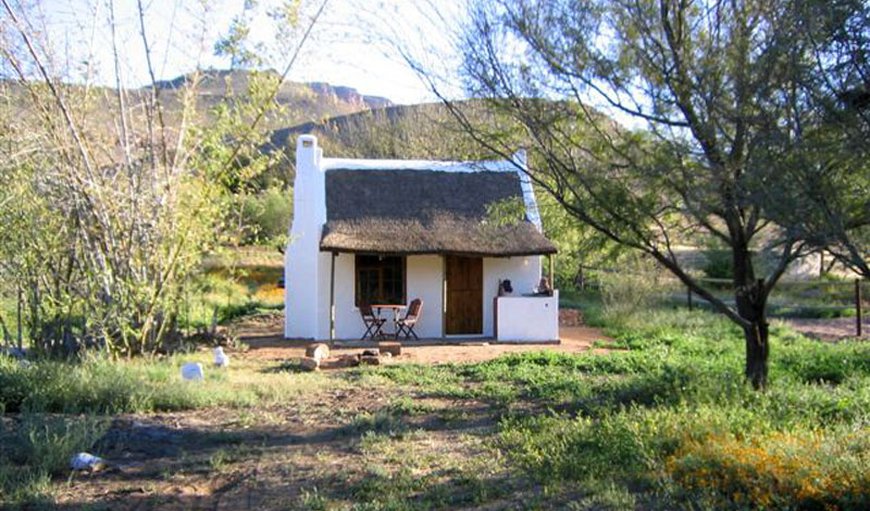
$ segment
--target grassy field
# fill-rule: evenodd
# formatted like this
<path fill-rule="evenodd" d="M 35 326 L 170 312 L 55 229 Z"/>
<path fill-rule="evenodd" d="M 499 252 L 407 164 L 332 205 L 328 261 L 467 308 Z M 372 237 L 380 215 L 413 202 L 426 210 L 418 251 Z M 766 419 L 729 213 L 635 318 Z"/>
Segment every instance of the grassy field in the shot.
<path fill-rule="evenodd" d="M 43 361 L 26 366 L 0 359 L 0 501 L 4 507 L 94 509 L 346 509 L 369 510 L 432 509 L 867 509 L 870 496 L 870 345 L 859 340 L 828 344 L 808 340 L 779 325 L 773 329 L 771 387 L 764 393 L 753 392 L 742 382 L 742 338 L 732 325 L 709 313 L 659 310 L 608 319 L 592 306 L 585 313 L 591 322 L 604 326 L 615 342 L 605 354 L 564 355 L 547 352 L 511 355 L 475 365 L 398 365 L 320 373 L 299 373 L 293 361 L 261 360 L 235 353 L 229 370 L 209 370 L 202 384 L 184 384 L 178 377 L 179 364 L 192 358 L 208 363 L 209 353 L 159 359 L 112 362 L 93 357 L 75 364 Z M 91 475 L 71 474 L 67 466 L 70 454 L 84 450 L 107 457 L 111 468 Z M 589 304 L 588 296 L 572 299 Z"/>

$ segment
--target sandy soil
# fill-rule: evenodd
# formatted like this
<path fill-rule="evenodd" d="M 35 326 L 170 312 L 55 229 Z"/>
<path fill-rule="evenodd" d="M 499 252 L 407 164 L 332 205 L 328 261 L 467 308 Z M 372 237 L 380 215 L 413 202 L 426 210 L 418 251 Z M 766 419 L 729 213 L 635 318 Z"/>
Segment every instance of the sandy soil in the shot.
<path fill-rule="evenodd" d="M 600 330 L 586 326 L 560 326 L 560 343 L 505 344 L 485 339 L 471 339 L 459 342 L 443 343 L 439 341 L 405 342 L 402 347 L 402 355 L 392 358 L 391 363 L 423 363 L 427 364 L 448 363 L 472 363 L 492 359 L 506 353 L 513 353 L 544 350 L 568 353 L 575 353 L 593 350 L 594 341 L 611 341 Z M 251 348 L 246 353 L 237 355 L 265 360 L 285 360 L 304 356 L 305 348 L 311 342 L 300 340 L 285 340 L 281 334 L 282 327 L 280 317 L 274 316 L 236 325 L 236 336 Z M 345 342 L 337 341 L 330 350 L 330 355 L 337 356 L 358 354 L 364 349 L 377 347 L 374 343 Z M 606 351 L 595 347 L 595 351 Z"/>
<path fill-rule="evenodd" d="M 346 500 L 349 508 L 355 498 L 354 486 L 373 476 L 372 467 L 378 467 L 385 475 L 408 463 L 420 474 L 456 471 L 468 465 L 468 460 L 493 458 L 483 451 L 474 433 L 492 427 L 492 420 L 485 406 L 473 401 L 438 400 L 414 395 L 415 403 L 424 403 L 430 412 L 395 419 L 409 438 L 404 442 L 391 439 L 387 432 L 366 442 L 365 431 L 380 432 L 373 414 L 407 393 L 397 387 L 376 388 L 361 385 L 338 388 L 314 387 L 288 405 L 235 410 L 218 408 L 148 415 L 124 415 L 113 418 L 110 429 L 94 449 L 109 461 L 109 468 L 96 473 L 75 473 L 59 489 L 57 509 L 166 510 L 241 510 L 317 508 L 316 503 L 305 505 L 306 497 L 319 493 Z M 406 452 L 378 452 L 378 448 L 410 450 Z M 399 457 L 404 460 L 420 458 L 420 463 L 396 462 Z"/>
<path fill-rule="evenodd" d="M 783 321 L 796 330 L 808 336 L 827 341 L 834 341 L 846 338 L 855 338 L 857 333 L 856 324 L 856 318 L 835 318 L 831 319 L 788 319 Z M 870 337 L 870 325 L 866 320 L 862 322 L 863 338 Z"/>

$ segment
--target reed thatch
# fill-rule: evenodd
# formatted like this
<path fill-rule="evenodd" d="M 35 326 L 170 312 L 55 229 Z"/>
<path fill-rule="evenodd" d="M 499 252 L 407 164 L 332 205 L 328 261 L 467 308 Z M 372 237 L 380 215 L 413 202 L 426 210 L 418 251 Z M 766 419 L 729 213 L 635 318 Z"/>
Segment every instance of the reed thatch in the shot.
<path fill-rule="evenodd" d="M 355 170 L 333 169 L 326 172 L 326 192 L 327 220 L 320 246 L 323 251 L 395 254 L 445 254 L 491 256 L 517 256 L 555 253 L 557 248 L 528 221 L 500 224 L 487 216 L 487 206 L 510 199 L 523 199 L 518 174 L 511 172 L 452 172 L 417 170 Z"/>

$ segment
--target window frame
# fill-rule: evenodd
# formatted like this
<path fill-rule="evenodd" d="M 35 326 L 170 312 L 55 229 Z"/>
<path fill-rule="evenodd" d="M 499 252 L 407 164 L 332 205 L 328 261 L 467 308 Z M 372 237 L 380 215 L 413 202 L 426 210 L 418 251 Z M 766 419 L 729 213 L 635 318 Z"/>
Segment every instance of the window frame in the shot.
<path fill-rule="evenodd" d="M 372 270 L 376 270 L 379 272 L 377 286 L 379 290 L 378 294 L 384 297 L 384 268 L 390 267 L 385 264 L 373 264 L 371 260 L 367 261 L 362 260 L 373 258 L 380 262 L 389 259 L 393 259 L 397 260 L 400 272 L 401 284 L 401 295 L 400 300 L 397 304 L 403 305 L 407 303 L 407 256 L 398 255 L 372 254 L 358 253 L 354 255 L 354 305 L 357 307 L 366 302 L 361 302 L 361 295 L 362 285 L 360 276 L 361 271 Z M 379 303 L 376 301 L 368 304 Z"/>

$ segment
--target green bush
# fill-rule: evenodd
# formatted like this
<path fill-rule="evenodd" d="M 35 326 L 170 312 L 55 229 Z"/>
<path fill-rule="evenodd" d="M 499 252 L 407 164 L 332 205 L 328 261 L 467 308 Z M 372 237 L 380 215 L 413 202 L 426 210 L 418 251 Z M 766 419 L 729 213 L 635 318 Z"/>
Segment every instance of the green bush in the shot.
<path fill-rule="evenodd" d="M 729 279 L 733 278 L 733 266 L 732 255 L 730 251 L 726 250 L 709 249 L 702 252 L 705 260 L 702 270 L 707 278 L 718 279 Z"/>
<path fill-rule="evenodd" d="M 283 245 L 286 241 L 293 211 L 292 191 L 274 185 L 257 194 L 246 197 L 243 206 L 244 221 L 248 227 L 247 243 L 264 244 L 278 244 Z"/>

